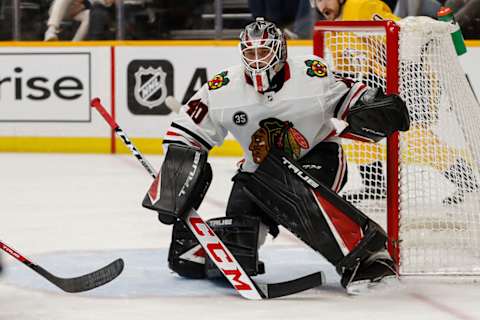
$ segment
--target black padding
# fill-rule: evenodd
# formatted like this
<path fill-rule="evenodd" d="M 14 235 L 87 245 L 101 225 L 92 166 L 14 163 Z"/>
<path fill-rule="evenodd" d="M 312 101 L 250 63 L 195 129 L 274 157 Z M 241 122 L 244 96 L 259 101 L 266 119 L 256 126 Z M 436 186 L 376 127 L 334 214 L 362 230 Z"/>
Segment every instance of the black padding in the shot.
<path fill-rule="evenodd" d="M 272 155 L 272 150 L 270 153 L 251 177 L 250 183 L 245 186 L 244 189 L 248 196 L 265 212 L 270 215 L 272 219 L 289 230 L 308 245 L 320 253 L 329 261 L 333 264 L 340 262 L 344 257 L 342 252 L 324 217 L 314 199 L 310 189 L 305 186 L 304 183 L 284 167 L 281 163 L 279 158 Z"/>
<path fill-rule="evenodd" d="M 247 274 L 253 276 L 264 272 L 258 262 L 258 245 L 260 218 L 251 216 L 237 216 L 233 217 L 224 217 L 209 219 L 207 222 L 212 229 L 218 236 L 231 252 Z M 209 257 L 206 257 L 206 274 L 208 278 L 221 277 L 222 273 L 217 268 L 215 264 L 211 261 Z"/>
<path fill-rule="evenodd" d="M 182 258 L 183 254 L 192 249 L 199 246 L 199 243 L 192 232 L 188 228 L 182 221 L 176 220 L 172 230 L 172 234 L 170 246 L 168 254 L 168 267 L 182 277 L 199 279 L 205 277 L 205 267 L 204 263 L 190 261 Z"/>
<path fill-rule="evenodd" d="M 388 136 L 397 131 L 407 131 L 410 126 L 410 119 L 408 110 L 404 101 L 398 95 L 387 95 L 386 97 L 380 89 L 371 89 L 364 94 L 350 110 L 346 119 L 349 125 L 341 134 L 350 133 L 361 136 L 376 142 Z"/>
<path fill-rule="evenodd" d="M 250 183 L 245 186 L 245 190 L 251 199 L 277 222 L 289 230 L 315 250 L 319 252 L 329 261 L 340 269 L 353 267 L 353 262 L 358 262 L 357 259 L 364 259 L 371 254 L 385 247 L 386 236 L 383 230 L 358 209 L 310 175 L 296 162 L 277 149 L 272 149 L 267 157 L 251 176 Z M 352 251 L 346 257 L 342 252 L 313 195 L 313 190 L 337 209 L 356 223 L 362 228 L 364 237 Z"/>
<path fill-rule="evenodd" d="M 170 225 L 176 222 L 179 219 L 176 217 L 171 215 L 163 214 L 159 212 L 158 215 L 158 220 L 162 223 L 168 225 Z"/>
<path fill-rule="evenodd" d="M 345 161 L 342 145 L 335 142 L 321 142 L 316 145 L 306 154 L 302 158 L 297 161 L 305 171 L 321 182 L 326 186 L 330 188 L 333 188 L 340 170 L 345 170 L 343 174 L 343 178 L 340 184 L 340 190 L 346 184 L 348 176 L 348 169 L 346 165 L 343 169 L 341 166 L 341 162 Z"/>
<path fill-rule="evenodd" d="M 263 210 L 253 201 L 246 195 L 243 187 L 249 183 L 251 173 L 247 172 L 239 172 L 232 178 L 233 184 L 228 201 L 226 211 L 226 216 L 230 218 L 240 216 L 260 217 L 262 223 L 268 226 L 269 232 L 274 238 L 279 234 L 278 223 L 271 219 L 269 215 L 263 212 Z"/>
<path fill-rule="evenodd" d="M 387 236 L 384 230 L 377 224 L 371 220 L 370 220 L 364 229 L 364 236 L 355 248 L 346 256 L 339 262 L 335 265 L 339 273 L 342 274 L 345 269 L 351 269 L 357 266 L 358 262 L 363 261 L 369 257 L 373 253 L 378 252 L 384 250 L 386 246 Z"/>
<path fill-rule="evenodd" d="M 203 150 L 181 145 L 170 144 L 159 175 L 150 188 L 143 201 L 142 205 L 147 208 L 158 211 L 159 215 L 162 215 L 174 217 L 174 219 L 165 218 L 160 221 L 174 222 L 176 218 L 182 218 L 192 208 L 198 208 L 202 201 L 207 191 L 212 179 L 212 171 L 207 159 L 207 152 Z"/>

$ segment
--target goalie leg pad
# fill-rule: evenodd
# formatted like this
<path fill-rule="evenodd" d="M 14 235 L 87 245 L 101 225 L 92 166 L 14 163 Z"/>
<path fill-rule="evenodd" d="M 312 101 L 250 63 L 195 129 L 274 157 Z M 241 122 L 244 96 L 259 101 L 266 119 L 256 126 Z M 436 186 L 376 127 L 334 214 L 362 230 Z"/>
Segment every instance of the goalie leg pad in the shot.
<path fill-rule="evenodd" d="M 170 144 L 160 172 L 154 181 L 144 199 L 142 205 L 149 209 L 156 210 L 159 214 L 160 221 L 165 223 L 170 224 L 187 213 L 192 208 L 198 209 L 207 191 L 212 179 L 212 171 L 210 165 L 207 161 L 207 153 L 206 151 L 186 146 L 174 144 Z"/>
<path fill-rule="evenodd" d="M 344 186 L 346 184 L 348 175 L 347 162 L 342 146 L 335 142 L 322 142 L 317 144 L 314 148 L 305 155 L 298 161 L 303 169 L 332 190 L 339 192 Z"/>
<path fill-rule="evenodd" d="M 259 217 L 245 216 L 237 216 L 235 217 L 223 217 L 210 219 L 207 222 L 212 229 L 219 237 L 232 253 L 245 271 L 251 276 L 264 273 L 264 264 L 258 261 L 258 249 L 259 245 L 267 233 L 261 234 L 262 226 Z M 193 234 L 182 221 L 177 220 L 173 226 L 172 237 L 168 257 L 168 264 L 170 269 L 183 277 L 192 278 L 203 278 L 206 276 L 209 278 L 221 277 L 222 273 L 218 270 L 213 262 L 209 259 Z"/>
<path fill-rule="evenodd" d="M 193 234 L 183 222 L 178 219 L 173 226 L 171 242 L 168 255 L 168 265 L 171 270 L 183 277 L 199 279 L 205 277 L 205 252 Z"/>
<path fill-rule="evenodd" d="M 364 259 L 373 253 L 385 247 L 386 235 L 382 229 L 361 212 L 306 172 L 296 163 L 277 150 L 272 150 L 268 156 L 251 177 L 251 182 L 244 188 L 248 195 L 266 212 L 276 221 L 288 229 L 315 250 L 319 252 L 341 272 L 345 269 L 353 268 L 358 264 L 358 260 Z"/>
<path fill-rule="evenodd" d="M 233 178 L 234 183 L 229 197 L 226 212 L 226 217 L 247 216 L 259 217 L 262 224 L 268 227 L 268 231 L 274 238 L 279 234 L 278 223 L 271 219 L 270 216 L 263 212 L 259 206 L 247 196 L 243 188 L 247 184 L 249 183 L 251 173 L 239 172 Z"/>
<path fill-rule="evenodd" d="M 228 217 L 214 218 L 207 221 L 209 225 L 231 252 L 248 275 L 253 276 L 264 273 L 264 268 L 263 263 L 259 263 L 258 258 L 259 236 L 260 227 L 261 223 L 259 217 L 245 216 L 237 216 L 233 217 Z M 222 274 L 216 267 L 209 257 L 206 257 L 206 274 L 208 278 L 222 277 Z"/>
<path fill-rule="evenodd" d="M 383 229 L 371 220 L 369 220 L 367 225 L 364 231 L 364 235 L 361 241 L 357 245 L 354 249 L 339 262 L 335 265 L 338 273 L 343 274 L 345 270 L 349 270 L 355 268 L 359 262 L 367 259 L 374 253 L 382 251 L 386 248 L 387 235 Z"/>

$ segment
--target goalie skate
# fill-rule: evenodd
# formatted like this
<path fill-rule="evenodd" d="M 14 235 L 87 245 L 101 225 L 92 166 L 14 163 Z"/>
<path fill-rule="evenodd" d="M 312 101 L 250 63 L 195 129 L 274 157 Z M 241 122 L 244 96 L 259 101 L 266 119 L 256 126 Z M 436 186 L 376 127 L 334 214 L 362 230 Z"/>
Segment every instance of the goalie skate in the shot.
<path fill-rule="evenodd" d="M 384 291 L 390 289 L 397 288 L 400 284 L 400 279 L 396 276 L 387 276 L 378 281 L 373 281 L 367 280 L 359 281 L 352 283 L 346 288 L 347 294 L 352 295 L 365 295 Z"/>
<path fill-rule="evenodd" d="M 378 289 L 394 286 L 400 282 L 392 260 L 387 255 L 383 255 L 383 253 L 379 253 L 374 255 L 365 261 L 358 264 L 356 268 L 351 270 L 345 270 L 342 276 L 341 283 L 349 295 L 362 295 Z"/>

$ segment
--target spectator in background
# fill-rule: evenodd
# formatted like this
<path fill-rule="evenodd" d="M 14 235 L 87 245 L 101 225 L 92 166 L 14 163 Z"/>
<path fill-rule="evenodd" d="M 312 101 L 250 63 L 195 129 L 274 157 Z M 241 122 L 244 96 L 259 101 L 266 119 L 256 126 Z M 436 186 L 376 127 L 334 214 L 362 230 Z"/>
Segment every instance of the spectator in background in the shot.
<path fill-rule="evenodd" d="M 115 38 L 115 34 L 112 30 L 112 26 L 114 21 L 114 14 L 112 6 L 115 0 L 93 0 L 90 10 L 90 22 L 88 32 L 88 40 L 110 40 Z"/>
<path fill-rule="evenodd" d="M 157 23 L 158 27 L 156 38 L 166 38 L 170 37 L 170 32 L 173 30 L 197 30 L 205 28 L 211 28 L 211 24 L 201 17 L 207 7 L 212 7 L 213 1 L 209 0 L 184 0 L 180 1 L 176 0 L 164 0 L 160 1 L 156 0 L 156 10 L 159 11 L 159 18 Z M 224 20 L 224 28 L 228 22 Z"/>
<path fill-rule="evenodd" d="M 124 5 L 125 39 L 132 40 L 153 39 L 168 38 L 170 29 L 192 29 L 196 28 L 196 22 L 201 19 L 202 9 L 207 0 L 184 0 L 180 2 L 176 0 L 123 0 Z M 89 15 L 86 39 L 91 40 L 112 40 L 116 38 L 116 19 L 115 0 L 90 0 Z M 65 5 L 65 2 L 80 1 L 82 0 L 53 0 L 61 2 Z M 59 27 L 56 27 L 52 33 L 58 36 Z M 59 22 L 54 25 L 60 25 Z M 58 11 L 66 11 L 63 9 Z"/>
<path fill-rule="evenodd" d="M 480 39 L 480 0 L 450 0 L 445 2 L 445 6 L 452 8 L 455 13 L 455 18 L 458 23 L 459 24 L 463 34 L 466 39 Z"/>
<path fill-rule="evenodd" d="M 299 7 L 299 0 L 253 0 L 249 0 L 248 2 L 250 10 L 254 19 L 258 17 L 264 17 L 266 21 L 271 21 L 284 31 L 289 38 L 298 37 L 291 32 L 291 26 L 294 22 L 297 16 L 297 12 Z"/>
<path fill-rule="evenodd" d="M 397 21 L 401 19 L 394 15 L 386 4 L 379 0 L 312 0 L 312 5 L 315 1 L 315 8 L 328 20 L 374 20 L 387 19 Z M 480 185 L 477 180 L 473 175 L 473 170 L 470 164 L 464 159 L 460 157 L 455 159 L 453 164 L 450 154 L 445 153 L 428 159 L 428 164 L 443 174 L 448 180 L 454 184 L 456 188 L 454 192 L 442 200 L 442 203 L 447 206 L 454 206 L 463 202 L 467 193 L 476 192 L 480 191 Z M 363 165 L 359 165 L 359 170 L 364 188 L 364 192 L 347 192 L 342 196 L 349 201 L 356 203 L 368 199 L 382 199 L 386 197 L 386 185 L 382 161 L 376 161 Z M 430 142 L 422 147 L 426 148 L 444 146 L 440 141 L 433 131 L 425 129 L 423 124 L 419 125 L 413 121 L 410 129 L 405 135 L 407 145 L 411 141 L 415 141 L 420 134 L 426 137 L 425 140 Z M 458 179 L 453 178 L 460 174 L 468 176 L 467 180 L 472 181 L 471 184 L 458 183 Z M 471 0 L 471 8 L 466 8 L 466 11 L 477 9 L 475 12 L 478 16 L 479 0 Z M 343 58 L 346 56 L 344 50 L 341 46 L 337 46 L 335 54 Z M 418 87 L 419 95 L 424 97 L 423 87 Z M 349 73 L 350 70 L 341 70 Z M 376 175 L 377 179 L 373 179 Z"/>
<path fill-rule="evenodd" d="M 394 10 L 397 3 L 397 0 L 383 0 L 383 2 L 385 2 L 389 7 L 392 12 Z"/>
<path fill-rule="evenodd" d="M 334 21 L 358 21 L 381 20 L 390 20 L 397 21 L 401 19 L 394 15 L 388 5 L 380 0 L 311 0 L 311 4 L 324 19 Z M 383 163 L 372 158 L 370 163 L 359 165 L 358 169 L 360 173 L 363 186 L 363 191 L 358 192 L 354 191 L 344 193 L 342 197 L 351 202 L 356 203 L 367 198 L 374 200 L 382 199 L 386 197 L 386 183 L 384 174 Z M 339 45 L 335 54 L 341 56 L 346 54 L 340 45 Z M 372 145 L 374 152 L 380 152 L 377 145 Z M 347 72 L 350 70 L 341 70 Z"/>
<path fill-rule="evenodd" d="M 425 0 L 421 1 L 415 0 L 399 0 L 395 9 L 395 14 L 400 17 L 413 16 L 428 16 L 436 18 L 438 10 L 443 5 L 451 8 L 455 14 L 455 18 L 459 25 L 465 38 L 468 39 L 480 39 L 480 0 L 444 0 L 440 1 L 434 0 Z"/>
<path fill-rule="evenodd" d="M 439 1 L 433 0 L 424 0 L 420 1 L 416 0 L 398 0 L 394 13 L 398 16 L 402 18 L 409 16 L 427 16 L 431 17 L 436 18 L 438 10 L 440 9 L 442 5 Z"/>
<path fill-rule="evenodd" d="M 125 24 L 125 35 L 126 39 L 131 40 L 153 39 L 158 36 L 159 30 L 157 26 L 157 18 L 152 6 L 154 0 L 124 0 Z"/>
<path fill-rule="evenodd" d="M 293 30 L 294 34 L 298 36 L 298 38 L 307 39 L 311 38 L 312 34 L 313 24 L 314 24 L 315 16 L 314 11 L 312 11 L 310 4 L 310 0 L 299 0 L 298 7 L 295 19 L 294 26 Z"/>
<path fill-rule="evenodd" d="M 73 20 L 79 22 L 80 24 L 72 40 L 73 41 L 79 41 L 85 39 L 88 30 L 89 22 L 89 12 L 90 4 L 88 0 L 54 0 L 50 8 L 50 16 L 47 22 L 48 27 L 44 39 L 46 41 L 55 41 L 59 40 L 58 35 L 60 32 L 60 27 L 61 23 L 64 19 L 69 20 Z"/>
<path fill-rule="evenodd" d="M 469 0 L 445 0 L 441 1 L 444 6 L 447 6 L 451 8 L 454 12 L 458 12 Z"/>
<path fill-rule="evenodd" d="M 327 20 L 351 20 L 355 21 L 368 20 L 384 20 L 388 19 L 398 21 L 398 17 L 394 15 L 388 5 L 384 2 L 380 0 L 310 0 L 313 7 Z"/>
<path fill-rule="evenodd" d="M 50 8 L 52 0 L 20 0 L 19 5 L 20 13 L 19 11 L 20 19 L 19 23 L 21 27 L 18 40 L 38 41 L 44 39 L 45 27 L 46 22 L 48 19 L 48 9 Z M 13 40 L 14 32 L 14 19 L 13 15 L 14 5 L 14 1 L 10 0 L 0 0 L 0 40 Z"/>

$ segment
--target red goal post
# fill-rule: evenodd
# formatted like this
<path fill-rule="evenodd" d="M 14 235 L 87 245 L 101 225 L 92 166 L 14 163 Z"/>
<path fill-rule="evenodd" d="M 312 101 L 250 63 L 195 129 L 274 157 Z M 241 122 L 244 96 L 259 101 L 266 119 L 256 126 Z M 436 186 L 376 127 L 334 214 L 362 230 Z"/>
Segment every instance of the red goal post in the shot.
<path fill-rule="evenodd" d="M 341 32 L 347 32 L 356 30 L 382 32 L 386 33 L 386 63 L 390 66 L 386 72 L 386 85 L 385 92 L 399 94 L 399 71 L 398 73 L 399 55 L 398 45 L 399 35 L 399 26 L 392 21 L 320 21 L 316 23 L 314 30 L 314 54 L 320 57 L 325 57 L 325 33 L 334 31 Z M 387 219 L 388 249 L 398 267 L 400 257 L 398 243 L 399 206 L 398 191 L 398 134 L 396 133 L 388 138 L 387 145 Z"/>
<path fill-rule="evenodd" d="M 478 190 L 480 159 L 480 134 L 477 128 L 480 121 L 480 108 L 467 84 L 450 38 L 450 25 L 425 18 L 403 19 L 399 24 L 392 21 L 318 21 L 314 29 L 314 54 L 325 59 L 335 73 L 362 81 L 372 87 L 380 87 L 387 93 L 399 94 L 408 103 L 412 124 L 411 132 L 392 135 L 385 143 L 374 147 L 364 143 L 344 143 L 353 174 L 362 177 L 350 186 L 357 190 L 365 201 L 356 202 L 357 207 L 386 228 L 388 233 L 388 249 L 402 274 L 480 274 L 480 197 Z M 457 206 L 446 206 L 444 200 L 456 187 L 465 189 L 463 195 L 470 197 Z M 382 185 L 386 175 L 386 197 L 370 186 Z M 368 168 L 373 163 L 381 166 L 362 174 L 358 167 Z M 439 125 L 445 128 L 446 133 L 437 135 Z M 448 173 L 453 166 L 458 169 L 453 175 Z M 451 142 L 454 136 L 460 136 L 456 141 Z"/>

